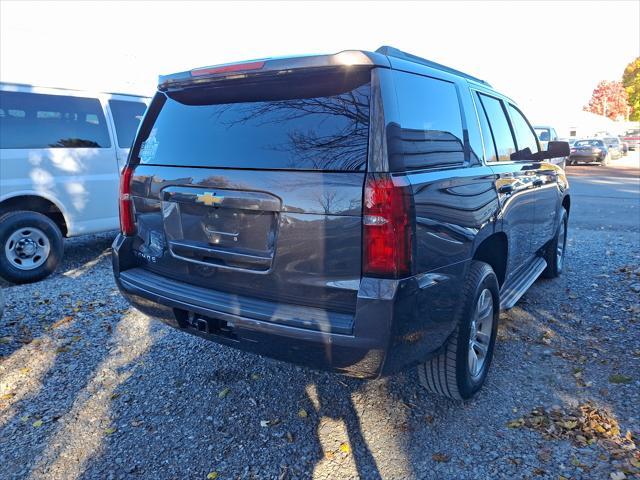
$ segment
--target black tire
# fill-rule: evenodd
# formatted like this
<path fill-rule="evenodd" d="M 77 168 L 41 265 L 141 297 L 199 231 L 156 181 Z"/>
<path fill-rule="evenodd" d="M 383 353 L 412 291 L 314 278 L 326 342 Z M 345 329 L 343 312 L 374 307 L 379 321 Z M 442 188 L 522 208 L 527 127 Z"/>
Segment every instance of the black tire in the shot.
<path fill-rule="evenodd" d="M 557 278 L 562 272 L 564 264 L 564 260 L 566 255 L 566 242 L 568 227 L 568 215 L 566 209 L 562 208 L 561 218 L 555 236 L 547 246 L 544 257 L 547 263 L 547 267 L 543 272 L 542 276 L 546 278 Z M 559 258 L 558 247 L 561 241 L 562 243 L 562 254 Z"/>
<path fill-rule="evenodd" d="M 0 217 L 0 276 L 10 282 L 20 284 L 34 282 L 42 279 L 54 272 L 63 256 L 63 239 L 60 229 L 51 219 L 40 213 L 31 211 L 16 211 L 7 213 Z M 49 252 L 42 264 L 32 269 L 26 270 L 18 268 L 7 255 L 6 246 L 12 234 L 22 228 L 32 228 L 37 229 L 44 234 L 49 243 Z"/>
<path fill-rule="evenodd" d="M 456 328 L 441 353 L 418 366 L 418 377 L 421 384 L 429 391 L 454 400 L 464 400 L 473 396 L 482 386 L 486 378 L 492 358 L 497 332 L 499 313 L 499 290 L 497 278 L 492 268 L 486 263 L 473 260 L 462 292 L 463 304 L 458 316 Z M 487 349 L 483 364 L 479 372 L 474 377 L 471 373 L 469 363 L 471 330 L 480 297 L 486 289 L 490 292 L 492 305 L 492 321 Z"/>

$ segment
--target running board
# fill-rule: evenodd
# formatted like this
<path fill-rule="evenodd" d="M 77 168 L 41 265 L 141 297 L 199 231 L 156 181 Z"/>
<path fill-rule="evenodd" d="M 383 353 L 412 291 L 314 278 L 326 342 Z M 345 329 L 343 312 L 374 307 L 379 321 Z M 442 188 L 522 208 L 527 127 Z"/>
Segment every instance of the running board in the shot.
<path fill-rule="evenodd" d="M 547 264 L 543 258 L 538 258 L 530 265 L 531 266 L 509 285 L 505 286 L 500 292 L 500 308 L 503 310 L 507 310 L 513 307 L 546 268 Z"/>

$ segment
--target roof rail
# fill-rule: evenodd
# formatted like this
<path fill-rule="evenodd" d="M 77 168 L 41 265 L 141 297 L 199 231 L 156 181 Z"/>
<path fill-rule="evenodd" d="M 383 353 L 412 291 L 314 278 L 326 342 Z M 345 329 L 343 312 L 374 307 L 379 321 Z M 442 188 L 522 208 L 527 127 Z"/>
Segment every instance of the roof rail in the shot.
<path fill-rule="evenodd" d="M 443 65 L 426 59 L 403 51 L 390 46 L 382 46 L 375 51 L 389 57 L 393 57 L 409 61 L 430 67 L 463 77 L 465 78 L 485 85 L 491 87 L 489 83 L 483 80 L 460 71 Z"/>

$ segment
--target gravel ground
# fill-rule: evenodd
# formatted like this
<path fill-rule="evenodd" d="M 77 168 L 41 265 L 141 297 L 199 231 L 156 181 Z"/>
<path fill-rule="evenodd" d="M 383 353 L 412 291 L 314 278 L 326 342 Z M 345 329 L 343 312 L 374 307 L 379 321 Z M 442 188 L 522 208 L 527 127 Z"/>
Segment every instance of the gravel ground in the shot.
<path fill-rule="evenodd" d="M 54 276 L 31 286 L 4 286 L 8 305 L 0 325 L 0 478 L 87 478 L 222 479 L 233 478 L 499 478 L 631 479 L 640 466 L 632 448 L 640 433 L 640 242 L 637 226 L 608 231 L 589 225 L 571 228 L 566 272 L 559 280 L 539 280 L 513 310 L 502 314 L 497 349 L 487 385 L 475 399 L 460 405 L 424 393 L 410 375 L 365 382 L 301 368 L 233 350 L 173 330 L 129 308 L 112 281 L 109 253 L 112 234 L 67 240 L 64 265 Z M 584 424 L 577 418 L 579 405 L 599 412 Z"/>

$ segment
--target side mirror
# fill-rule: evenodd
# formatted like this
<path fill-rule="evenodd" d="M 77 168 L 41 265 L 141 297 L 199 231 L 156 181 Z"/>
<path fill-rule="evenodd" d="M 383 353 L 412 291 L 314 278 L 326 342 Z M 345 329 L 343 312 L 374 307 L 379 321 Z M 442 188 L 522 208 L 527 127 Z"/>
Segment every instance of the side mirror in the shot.
<path fill-rule="evenodd" d="M 536 156 L 536 160 L 554 159 L 552 158 L 568 157 L 570 154 L 570 150 L 569 143 L 564 141 L 549 141 L 546 151 L 539 152 Z"/>

